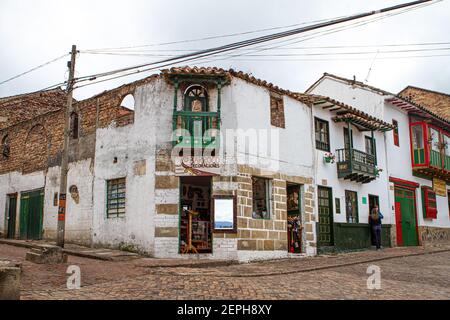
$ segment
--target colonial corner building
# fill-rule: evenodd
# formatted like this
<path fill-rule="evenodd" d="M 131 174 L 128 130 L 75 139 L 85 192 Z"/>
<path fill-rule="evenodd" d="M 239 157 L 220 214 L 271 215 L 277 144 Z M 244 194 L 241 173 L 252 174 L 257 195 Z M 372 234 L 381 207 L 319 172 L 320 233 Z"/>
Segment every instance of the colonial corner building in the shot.
<path fill-rule="evenodd" d="M 371 208 L 377 204 L 384 216 L 382 238 L 384 246 L 415 246 L 429 242 L 448 241 L 450 237 L 449 196 L 446 184 L 450 182 L 450 124 L 449 120 L 450 100 L 448 95 L 410 86 L 398 94 L 326 73 L 304 93 L 291 92 L 242 72 L 214 68 L 176 67 L 81 101 L 74 101 L 70 122 L 69 160 L 65 241 L 84 245 L 123 248 L 157 257 L 221 259 L 242 261 L 305 256 L 326 252 L 370 248 L 371 240 L 368 218 Z M 66 94 L 61 89 L 0 98 L 0 233 L 7 238 L 55 240 L 56 236 L 60 169 L 62 154 Z"/>

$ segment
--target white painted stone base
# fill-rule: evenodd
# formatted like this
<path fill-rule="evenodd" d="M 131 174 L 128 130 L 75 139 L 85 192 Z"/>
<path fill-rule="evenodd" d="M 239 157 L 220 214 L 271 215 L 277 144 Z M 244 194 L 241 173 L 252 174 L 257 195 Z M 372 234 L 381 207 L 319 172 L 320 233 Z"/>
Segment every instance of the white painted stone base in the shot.
<path fill-rule="evenodd" d="M 276 251 L 257 251 L 243 250 L 239 250 L 238 252 L 237 250 L 238 260 L 240 262 L 247 262 L 263 260 L 280 259 L 286 258 L 290 257 L 288 252 L 283 250 L 283 251 L 278 250 Z"/>

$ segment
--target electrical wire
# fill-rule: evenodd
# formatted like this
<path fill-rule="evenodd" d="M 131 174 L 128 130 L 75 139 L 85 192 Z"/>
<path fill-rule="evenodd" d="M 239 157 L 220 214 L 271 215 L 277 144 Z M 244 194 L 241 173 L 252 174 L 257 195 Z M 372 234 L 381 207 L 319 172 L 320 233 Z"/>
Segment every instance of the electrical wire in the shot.
<path fill-rule="evenodd" d="M 70 54 L 65 54 L 63 55 L 58 57 L 45 63 L 44 63 L 17 75 L 0 82 L 0 85 L 4 84 L 20 77 L 30 73 L 41 68 L 57 61 L 69 55 Z"/>
<path fill-rule="evenodd" d="M 290 36 L 324 27 L 331 26 L 336 24 L 370 16 L 374 14 L 379 14 L 402 8 L 407 8 L 414 5 L 419 6 L 431 0 L 417 1 L 378 10 L 354 15 L 321 23 L 314 25 L 295 29 L 277 33 L 243 41 L 196 52 L 178 56 L 151 63 L 143 64 L 130 67 L 78 78 L 76 80 L 77 82 L 84 81 L 92 81 L 102 77 L 110 76 L 115 74 L 156 64 L 164 64 L 158 67 L 163 67 L 177 63 L 195 60 L 217 54 L 234 50 L 256 44 Z M 153 68 L 142 70 L 138 70 L 121 76 L 124 76 L 155 69 Z"/>
<path fill-rule="evenodd" d="M 298 53 L 288 53 L 280 54 L 282 53 L 270 54 L 242 54 L 247 57 L 268 56 L 300 56 L 323 55 L 359 55 L 380 53 L 384 54 L 397 53 L 416 52 L 439 51 L 446 50 L 450 50 L 450 47 L 446 47 L 444 48 L 439 48 L 417 49 L 391 50 L 385 51 L 361 51 L 353 52 L 355 51 L 343 52 L 320 52 Z M 178 55 L 162 54 L 118 54 L 126 56 L 157 57 L 174 57 Z M 223 54 L 220 56 L 235 56 L 231 54 Z M 101 53 L 104 54 L 110 55 L 107 53 Z"/>
<path fill-rule="evenodd" d="M 410 8 L 408 7 L 403 9 L 396 12 L 389 12 L 385 15 L 380 16 L 376 17 L 371 17 L 367 20 L 353 22 L 349 24 L 342 26 L 337 26 L 330 30 L 321 30 L 312 34 L 300 37 L 300 40 L 291 39 L 279 41 L 278 44 L 282 43 L 281 45 L 269 47 L 258 47 L 252 52 L 257 52 L 269 50 L 277 48 L 285 47 L 288 45 L 306 41 L 314 38 L 323 36 L 334 33 L 364 25 L 407 12 L 425 7 L 437 3 L 435 2 L 429 2 Z M 222 57 L 217 59 L 209 60 L 209 62 L 213 62 L 219 60 L 224 60 Z M 239 54 L 232 56 L 234 57 L 246 55 L 249 53 L 245 54 Z M 440 2 L 443 0 L 439 0 L 436 2 Z"/>
<path fill-rule="evenodd" d="M 118 47 L 114 48 L 92 49 L 87 49 L 83 51 L 87 52 L 110 51 L 121 51 L 125 49 L 132 49 L 168 45 L 184 43 L 196 42 L 208 40 L 226 38 L 244 35 L 264 32 L 295 27 L 308 24 L 323 22 L 331 19 L 322 19 L 320 20 L 316 20 L 294 24 L 261 29 L 255 30 L 236 33 L 220 35 L 198 38 L 178 41 L 150 44 L 131 46 Z M 342 18 L 342 16 L 337 18 Z"/>

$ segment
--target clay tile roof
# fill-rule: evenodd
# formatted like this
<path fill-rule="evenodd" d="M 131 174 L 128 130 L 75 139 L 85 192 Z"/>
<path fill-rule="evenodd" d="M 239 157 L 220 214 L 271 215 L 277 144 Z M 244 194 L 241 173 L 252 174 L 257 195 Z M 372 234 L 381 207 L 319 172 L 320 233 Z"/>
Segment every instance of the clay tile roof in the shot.
<path fill-rule="evenodd" d="M 168 69 L 162 70 L 162 74 L 167 76 L 172 75 L 201 75 L 218 76 L 235 77 L 256 85 L 264 87 L 271 91 L 288 96 L 299 101 L 308 105 L 311 105 L 314 99 L 311 99 L 308 94 L 297 93 L 292 91 L 283 89 L 278 86 L 266 81 L 266 80 L 259 79 L 250 74 L 241 71 L 237 71 L 233 69 L 226 70 L 221 68 L 215 67 L 195 67 L 185 66 L 183 67 L 175 67 Z"/>
<path fill-rule="evenodd" d="M 351 106 L 341 102 L 325 96 L 317 95 L 308 95 L 310 100 L 311 98 L 314 106 L 321 106 L 325 109 L 329 109 L 331 112 L 335 112 L 340 113 L 332 118 L 336 122 L 350 120 L 362 130 L 375 130 L 386 131 L 394 129 L 393 125 L 362 111 Z"/>
<path fill-rule="evenodd" d="M 398 96 L 410 102 L 412 102 L 437 115 L 450 122 L 450 95 L 448 94 L 439 92 L 417 87 L 412 86 L 408 86 L 399 93 Z"/>
<path fill-rule="evenodd" d="M 29 120 L 41 115 L 59 110 L 65 107 L 66 101 L 66 94 L 62 89 L 58 88 L 46 91 L 41 91 L 13 96 L 0 98 L 0 118 L 5 121 L 0 121 L 0 130 L 14 125 L 21 122 Z"/>

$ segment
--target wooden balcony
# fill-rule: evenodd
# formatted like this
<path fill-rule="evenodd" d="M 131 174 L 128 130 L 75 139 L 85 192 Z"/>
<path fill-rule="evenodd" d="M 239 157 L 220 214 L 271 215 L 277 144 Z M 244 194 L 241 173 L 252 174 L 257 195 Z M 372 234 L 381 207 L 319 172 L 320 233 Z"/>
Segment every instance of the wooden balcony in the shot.
<path fill-rule="evenodd" d="M 175 137 L 173 145 L 181 148 L 202 149 L 214 149 L 219 147 L 219 140 L 220 118 L 218 112 L 202 112 L 180 111 L 175 111 L 173 117 L 173 126 Z"/>
<path fill-rule="evenodd" d="M 449 184 L 450 180 L 450 133 L 447 131 L 424 121 L 417 121 L 415 122 L 411 122 L 410 126 L 412 167 L 414 174 L 428 179 L 437 178 L 445 181 Z"/>
<path fill-rule="evenodd" d="M 368 183 L 376 179 L 377 175 L 376 162 L 376 156 L 351 148 L 347 149 L 336 149 L 338 178 L 348 179 L 354 181 L 361 183 Z"/>

